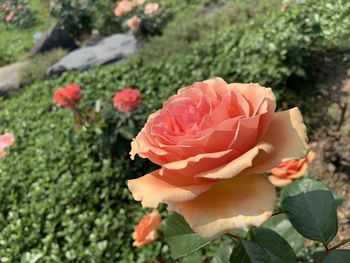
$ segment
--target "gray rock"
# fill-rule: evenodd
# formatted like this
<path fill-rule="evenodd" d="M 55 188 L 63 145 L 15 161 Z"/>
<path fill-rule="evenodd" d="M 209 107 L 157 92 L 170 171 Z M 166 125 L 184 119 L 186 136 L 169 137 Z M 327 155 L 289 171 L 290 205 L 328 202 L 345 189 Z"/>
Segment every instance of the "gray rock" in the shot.
<path fill-rule="evenodd" d="M 77 47 L 74 41 L 67 33 L 62 30 L 57 28 L 53 28 L 46 32 L 39 38 L 37 42 L 33 47 L 30 52 L 30 56 L 37 55 L 35 54 L 46 52 L 56 48 L 61 48 L 71 50 L 76 49 Z"/>
<path fill-rule="evenodd" d="M 52 66 L 47 70 L 47 74 L 49 75 L 61 73 L 65 71 L 74 70 L 83 71 L 88 69 L 94 65 L 100 65 L 112 63 L 118 63 L 123 59 L 133 54 L 137 51 L 137 41 L 133 35 L 123 34 L 115 34 L 100 41 L 97 45 L 89 47 L 84 47 L 74 51 L 70 53 L 58 62 Z"/>
<path fill-rule="evenodd" d="M 14 64 L 8 65 L 0 68 L 0 94 L 1 96 L 5 96 L 12 91 L 13 91 L 20 88 L 21 83 L 20 82 L 20 71 L 23 67 L 27 65 L 29 63 L 26 61 L 21 61 L 23 62 L 18 62 Z"/>

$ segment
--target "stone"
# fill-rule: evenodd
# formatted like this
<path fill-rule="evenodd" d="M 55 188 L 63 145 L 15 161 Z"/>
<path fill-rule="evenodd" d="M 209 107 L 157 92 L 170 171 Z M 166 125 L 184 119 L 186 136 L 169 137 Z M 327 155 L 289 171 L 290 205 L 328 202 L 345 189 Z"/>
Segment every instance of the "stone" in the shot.
<path fill-rule="evenodd" d="M 36 43 L 33 47 L 30 52 L 30 56 L 33 56 L 39 53 L 41 53 L 49 51 L 56 48 L 61 48 L 71 50 L 76 49 L 77 47 L 73 39 L 64 31 L 58 28 L 53 28 L 43 34 L 40 37 Z"/>
<path fill-rule="evenodd" d="M 125 34 L 116 34 L 105 38 L 93 46 L 85 47 L 75 50 L 70 53 L 48 69 L 47 72 L 48 75 L 57 74 L 61 73 L 65 71 L 69 71 L 73 70 L 82 71 L 86 70 L 95 65 L 114 64 L 119 63 L 123 59 L 132 55 L 137 51 L 137 41 L 133 35 Z"/>
<path fill-rule="evenodd" d="M 20 70 L 24 67 L 30 62 L 26 61 L 21 61 L 23 62 L 19 62 L 5 66 L 0 68 L 0 94 L 1 96 L 5 96 L 12 91 L 19 89 L 21 85 L 20 80 Z"/>

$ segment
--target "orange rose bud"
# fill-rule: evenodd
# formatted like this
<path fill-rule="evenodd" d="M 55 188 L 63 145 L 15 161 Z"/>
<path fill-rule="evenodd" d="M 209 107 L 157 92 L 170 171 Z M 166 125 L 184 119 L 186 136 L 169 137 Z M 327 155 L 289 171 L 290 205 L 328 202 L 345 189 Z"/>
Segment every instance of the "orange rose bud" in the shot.
<path fill-rule="evenodd" d="M 275 168 L 271 169 L 270 171 L 272 175 L 268 177 L 271 183 L 275 185 L 275 186 L 282 187 L 287 185 L 291 183 L 293 179 L 296 179 L 301 177 L 304 176 L 304 175 L 308 168 L 308 164 L 310 164 L 314 158 L 314 153 L 310 151 L 305 158 L 299 159 L 290 160 L 282 163 Z"/>
<path fill-rule="evenodd" d="M 158 238 L 158 234 L 157 232 L 161 227 L 161 216 L 157 210 L 154 210 L 154 211 L 144 217 L 143 218 L 135 228 L 133 235 L 134 242 L 133 245 L 136 246 L 146 245 L 153 242 L 154 241 Z"/>

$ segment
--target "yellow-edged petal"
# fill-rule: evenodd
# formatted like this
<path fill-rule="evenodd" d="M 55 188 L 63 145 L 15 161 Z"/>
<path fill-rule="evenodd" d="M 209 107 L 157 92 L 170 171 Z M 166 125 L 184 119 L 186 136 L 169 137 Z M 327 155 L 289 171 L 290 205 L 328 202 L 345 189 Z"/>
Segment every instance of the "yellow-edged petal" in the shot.
<path fill-rule="evenodd" d="M 242 172 L 245 174 L 261 174 L 268 171 L 286 161 L 293 159 L 299 159 L 305 157 L 309 149 L 307 142 L 308 141 L 305 124 L 304 125 L 302 116 L 298 108 L 291 108 L 293 109 L 275 113 L 270 126 L 266 134 L 262 137 L 260 141 L 267 142 L 272 145 L 274 149 L 271 153 L 268 153 L 261 151 L 257 157 L 253 161 L 252 167 L 249 168 Z"/>
<path fill-rule="evenodd" d="M 128 181 L 128 187 L 136 201 L 141 201 L 142 207 L 157 207 L 160 202 L 168 203 L 169 202 L 180 202 L 190 200 L 197 197 L 200 194 L 211 188 L 216 183 L 213 181 L 197 181 L 195 182 L 193 177 L 177 176 L 176 177 L 170 176 L 161 176 L 159 173 L 160 170 L 156 170 L 139 178 Z"/>
<path fill-rule="evenodd" d="M 251 226 L 259 226 L 270 217 L 274 209 L 276 198 L 276 193 L 275 188 L 264 175 L 239 175 L 235 177 L 227 180 L 222 180 L 209 190 L 203 193 L 193 200 L 179 203 L 170 203 L 168 208 L 181 214 L 189 224 L 193 230 L 206 239 L 214 239 L 225 233 L 233 233 L 239 230 L 247 230 Z"/>

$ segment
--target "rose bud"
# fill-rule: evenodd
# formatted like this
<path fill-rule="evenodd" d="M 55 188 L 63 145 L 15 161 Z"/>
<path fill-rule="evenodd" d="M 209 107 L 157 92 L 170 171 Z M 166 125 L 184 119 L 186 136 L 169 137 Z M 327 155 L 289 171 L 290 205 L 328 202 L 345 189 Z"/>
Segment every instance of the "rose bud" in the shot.
<path fill-rule="evenodd" d="M 314 153 L 310 151 L 305 158 L 299 159 L 295 159 L 287 161 L 282 163 L 276 167 L 270 170 L 271 175 L 268 178 L 272 184 L 276 186 L 281 187 L 285 186 L 289 184 L 295 179 L 302 177 L 306 172 L 308 168 L 308 166 L 312 161 L 314 158 Z"/>
<path fill-rule="evenodd" d="M 157 231 L 161 228 L 161 216 L 157 210 L 154 210 L 153 212 L 149 214 L 144 217 L 143 218 L 135 228 L 135 230 L 133 233 L 133 239 L 135 240 L 133 244 L 134 246 L 138 246 L 145 245 L 151 243 L 157 239 L 158 235 Z"/>

